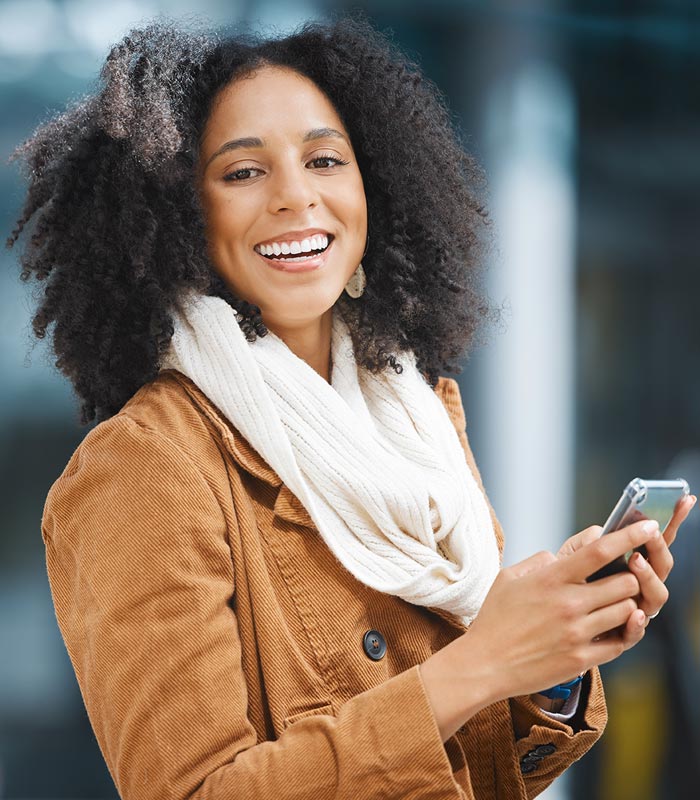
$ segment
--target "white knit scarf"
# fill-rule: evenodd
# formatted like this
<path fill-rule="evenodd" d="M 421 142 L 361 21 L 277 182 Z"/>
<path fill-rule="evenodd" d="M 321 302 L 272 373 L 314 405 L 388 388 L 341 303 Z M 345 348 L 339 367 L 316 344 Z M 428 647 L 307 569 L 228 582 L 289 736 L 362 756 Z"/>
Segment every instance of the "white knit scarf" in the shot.
<path fill-rule="evenodd" d="M 486 501 L 469 469 L 455 429 L 444 406 L 417 369 L 413 353 L 401 353 L 402 374 L 386 369 L 379 376 L 357 366 L 348 328 L 336 306 L 333 313 L 330 384 L 271 332 L 249 344 L 239 326 L 233 308 L 222 299 L 190 293 L 174 313 L 175 333 L 160 369 L 174 368 L 189 377 L 223 413 L 303 504 L 334 556 L 362 583 L 416 605 L 441 608 L 471 623 L 498 572 L 498 550 Z"/>

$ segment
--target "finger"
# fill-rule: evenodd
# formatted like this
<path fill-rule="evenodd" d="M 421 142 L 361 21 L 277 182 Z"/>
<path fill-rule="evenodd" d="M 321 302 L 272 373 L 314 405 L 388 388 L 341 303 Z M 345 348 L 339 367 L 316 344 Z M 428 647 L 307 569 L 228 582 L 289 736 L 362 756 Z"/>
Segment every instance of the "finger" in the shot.
<path fill-rule="evenodd" d="M 685 520 L 698 499 L 693 495 L 689 495 L 680 499 L 677 503 L 674 509 L 674 513 L 664 532 L 664 537 L 668 545 L 672 544 L 676 537 L 680 526 Z"/>
<path fill-rule="evenodd" d="M 677 501 L 671 519 L 664 530 L 663 534 L 667 544 L 671 544 L 675 539 L 680 526 L 687 516 L 692 506 L 691 496 L 684 496 Z"/>
<path fill-rule="evenodd" d="M 646 616 L 637 609 L 627 617 L 625 623 L 598 636 L 591 642 L 591 662 L 598 665 L 610 662 L 618 657 L 624 652 L 636 644 L 644 637 L 646 625 Z"/>
<path fill-rule="evenodd" d="M 625 650 L 629 649 L 640 642 L 644 636 L 646 627 L 648 623 L 648 617 L 640 608 L 630 615 L 626 623 L 620 630 L 623 645 Z"/>
<path fill-rule="evenodd" d="M 591 644 L 591 650 L 590 663 L 597 665 L 605 664 L 612 661 L 619 657 L 625 650 L 625 644 L 619 631 L 614 631 L 610 636 L 602 637 Z"/>
<path fill-rule="evenodd" d="M 562 556 L 571 555 L 583 546 L 592 542 L 599 538 L 602 533 L 602 526 L 594 525 L 576 534 L 565 541 L 558 553 L 558 556 Z"/>
<path fill-rule="evenodd" d="M 645 545 L 648 562 L 654 572 L 661 581 L 665 581 L 673 568 L 674 560 L 664 536 L 651 540 Z M 640 570 L 644 567 L 640 565 Z"/>
<path fill-rule="evenodd" d="M 660 535 L 658 524 L 652 520 L 644 520 L 605 535 L 582 547 L 569 557 L 559 562 L 565 578 L 573 582 L 581 582 L 604 566 L 637 547 Z"/>
<path fill-rule="evenodd" d="M 628 598 L 637 598 L 641 593 L 641 586 L 635 574 L 630 571 L 626 570 L 619 573 L 586 584 L 582 589 L 585 593 L 586 599 L 584 608 L 590 613 Z"/>
<path fill-rule="evenodd" d="M 638 600 L 638 605 L 648 618 L 657 613 L 668 600 L 669 592 L 664 583 L 654 570 L 651 565 L 639 552 L 631 557 L 629 564 L 630 568 L 636 576 L 640 587 L 640 596 Z"/>
<path fill-rule="evenodd" d="M 631 598 L 627 598 L 618 602 L 596 610 L 585 618 L 585 636 L 592 641 L 597 639 L 602 640 L 609 638 L 613 630 L 625 625 L 632 614 L 638 610 L 637 603 Z"/>

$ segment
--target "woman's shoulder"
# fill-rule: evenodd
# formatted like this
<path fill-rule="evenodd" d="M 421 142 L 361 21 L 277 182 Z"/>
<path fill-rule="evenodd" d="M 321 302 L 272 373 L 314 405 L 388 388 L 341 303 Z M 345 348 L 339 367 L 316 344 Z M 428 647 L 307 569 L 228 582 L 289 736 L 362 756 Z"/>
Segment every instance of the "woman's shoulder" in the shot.
<path fill-rule="evenodd" d="M 88 432 L 78 446 L 64 472 L 68 473 L 80 463 L 81 457 L 97 451 L 108 452 L 113 459 L 127 458 L 132 450 L 138 451 L 142 443 L 160 441 L 185 454 L 191 453 L 202 442 L 211 438 L 207 429 L 206 416 L 202 411 L 202 393 L 188 378 L 174 370 L 163 370 L 156 378 L 140 387 L 118 413 L 99 423 Z"/>
<path fill-rule="evenodd" d="M 191 441 L 198 435 L 206 434 L 206 415 L 204 408 L 212 405 L 198 387 L 186 376 L 174 369 L 168 369 L 160 372 L 156 378 L 145 384 L 133 395 L 116 415 L 99 425 L 108 425 L 112 422 L 126 419 L 138 427 L 160 435 L 178 444 L 183 444 Z"/>
<path fill-rule="evenodd" d="M 173 371 L 164 371 L 151 382 L 141 387 L 117 414 L 101 422 L 89 431 L 74 451 L 65 467 L 48 492 L 43 515 L 45 540 L 47 518 L 55 518 L 58 509 L 66 511 L 77 505 L 96 503 L 107 512 L 110 503 L 141 502 L 162 493 L 167 483 L 175 484 L 181 479 L 208 495 L 212 492 L 214 484 L 221 479 L 222 456 L 205 418 L 191 394 L 191 387 L 186 386 L 187 379 Z"/>

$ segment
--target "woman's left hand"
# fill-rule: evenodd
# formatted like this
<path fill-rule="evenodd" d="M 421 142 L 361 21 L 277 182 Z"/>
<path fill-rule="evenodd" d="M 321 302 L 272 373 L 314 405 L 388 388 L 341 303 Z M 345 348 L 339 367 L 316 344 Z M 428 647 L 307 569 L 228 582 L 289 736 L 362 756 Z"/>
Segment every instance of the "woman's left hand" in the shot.
<path fill-rule="evenodd" d="M 637 598 L 638 608 L 645 612 L 647 625 L 651 618 L 657 615 L 668 599 L 669 594 L 665 582 L 673 566 L 673 559 L 669 547 L 675 539 L 679 528 L 695 504 L 697 498 L 689 494 L 678 501 L 671 520 L 665 530 L 663 536 L 650 540 L 646 545 L 648 560 L 638 552 L 629 559 L 629 568 L 637 578 L 640 586 L 640 594 Z M 593 526 L 566 540 L 558 552 L 558 557 L 571 555 L 582 546 L 600 537 L 602 530 L 601 526 Z"/>

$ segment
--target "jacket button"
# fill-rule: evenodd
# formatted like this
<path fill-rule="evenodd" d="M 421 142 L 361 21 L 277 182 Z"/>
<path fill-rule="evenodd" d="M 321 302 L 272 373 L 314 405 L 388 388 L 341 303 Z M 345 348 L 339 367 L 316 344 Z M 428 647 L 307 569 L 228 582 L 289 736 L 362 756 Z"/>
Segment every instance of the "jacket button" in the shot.
<path fill-rule="evenodd" d="M 533 750 L 531 750 L 520 760 L 521 773 L 527 774 L 536 770 L 540 761 L 544 758 L 552 754 L 556 751 L 556 746 L 550 743 L 539 746 Z"/>
<path fill-rule="evenodd" d="M 382 634 L 376 630 L 369 630 L 364 634 L 363 643 L 364 650 L 367 656 L 373 660 L 377 661 L 383 658 L 386 652 L 387 648 L 386 642 Z"/>

